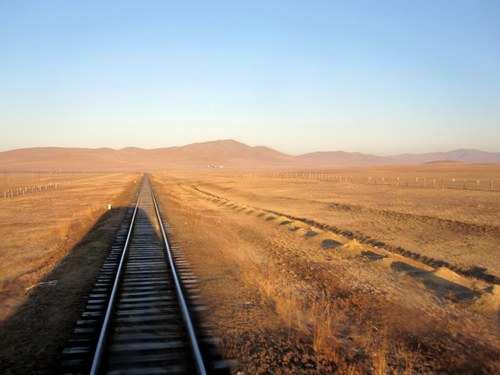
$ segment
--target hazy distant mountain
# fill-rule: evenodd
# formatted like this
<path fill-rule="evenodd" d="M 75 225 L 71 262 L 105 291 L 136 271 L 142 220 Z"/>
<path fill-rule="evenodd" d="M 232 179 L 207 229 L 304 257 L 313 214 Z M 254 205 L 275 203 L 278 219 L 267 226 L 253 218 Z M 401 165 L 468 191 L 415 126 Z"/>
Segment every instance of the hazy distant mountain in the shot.
<path fill-rule="evenodd" d="M 4 152 L 0 152 L 0 170 L 32 171 L 37 170 L 91 171 L 114 170 L 171 170 L 217 168 L 246 169 L 289 168 L 294 165 L 303 165 L 295 157 L 278 152 L 266 147 L 259 146 L 251 147 L 233 140 L 221 140 L 209 142 L 192 144 L 180 147 L 175 147 L 155 149 L 144 149 L 131 147 L 119 150 L 107 148 L 92 149 L 84 148 L 59 148 L 55 147 L 18 149 Z"/>
<path fill-rule="evenodd" d="M 387 158 L 381 157 L 375 155 L 356 152 L 333 151 L 329 152 L 317 152 L 305 154 L 298 157 L 303 160 L 313 161 L 319 165 L 332 165 L 336 166 L 345 165 L 351 166 L 354 165 L 359 166 L 383 164 L 387 164 L 388 162 Z"/>
<path fill-rule="evenodd" d="M 309 153 L 298 157 L 305 160 L 313 160 L 318 163 L 338 166 L 342 165 L 349 166 L 362 166 L 392 164 L 411 164 L 435 162 L 444 162 L 448 161 L 474 163 L 500 163 L 500 152 L 494 153 L 471 149 L 459 149 L 447 152 L 441 152 L 417 154 L 403 154 L 392 156 L 383 157 L 370 154 L 366 154 L 355 152 L 345 152 L 341 151 L 321 152 Z"/>
<path fill-rule="evenodd" d="M 280 164 L 286 164 L 294 161 L 293 157 L 279 152 L 263 146 L 252 147 L 233 140 L 220 140 L 211 142 L 197 143 L 184 146 L 149 150 L 150 156 L 161 162 L 169 162 L 178 163 L 184 165 L 188 164 L 193 167 L 198 166 L 226 166 L 236 167 L 240 165 L 250 167 L 256 165 L 262 166 Z"/>
<path fill-rule="evenodd" d="M 488 163 L 500 163 L 500 153 L 492 153 L 475 150 L 462 149 L 446 152 L 419 154 L 407 154 L 385 157 L 368 154 L 337 151 L 311 153 L 299 156 L 291 156 L 262 146 L 252 147 L 233 140 L 221 140 L 176 147 L 153 149 L 144 149 L 131 147 L 119 150 L 108 148 L 91 149 L 85 148 L 61 148 L 53 147 L 17 149 L 0 153 L 0 170 L 27 171 L 43 170 L 86 171 L 122 170 L 124 171 L 202 169 L 215 168 L 256 170 L 257 169 L 324 169 L 333 167 L 381 165 L 386 164 L 408 164 L 449 161 Z"/>
<path fill-rule="evenodd" d="M 439 161 L 453 161 L 479 163 L 500 163 L 500 152 L 494 153 L 471 149 L 458 149 L 447 152 L 441 152 L 418 154 L 403 154 L 392 157 L 390 157 L 399 163 L 425 163 Z"/>

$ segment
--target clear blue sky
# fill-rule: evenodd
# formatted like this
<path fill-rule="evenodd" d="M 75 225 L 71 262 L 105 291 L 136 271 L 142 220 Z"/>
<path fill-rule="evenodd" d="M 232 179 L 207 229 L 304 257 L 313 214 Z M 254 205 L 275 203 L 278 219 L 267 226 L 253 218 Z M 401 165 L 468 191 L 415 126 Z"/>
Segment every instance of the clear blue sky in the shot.
<path fill-rule="evenodd" d="M 251 145 L 265 145 L 292 154 L 321 150 L 338 150 L 368 152 L 384 155 L 406 152 L 444 151 L 464 147 L 500 152 L 500 0 L 258 1 L 180 1 L 0 0 L 0 150 L 38 146 L 95 147 L 165 147 L 209 140 L 232 138 Z"/>

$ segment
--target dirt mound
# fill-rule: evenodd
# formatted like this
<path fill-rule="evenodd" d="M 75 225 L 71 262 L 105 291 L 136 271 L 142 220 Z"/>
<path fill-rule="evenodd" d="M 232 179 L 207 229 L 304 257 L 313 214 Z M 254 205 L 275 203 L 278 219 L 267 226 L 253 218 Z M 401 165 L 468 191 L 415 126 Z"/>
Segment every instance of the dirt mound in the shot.
<path fill-rule="evenodd" d="M 436 276 L 451 282 L 455 284 L 457 284 L 467 288 L 473 288 L 473 284 L 472 281 L 468 279 L 445 267 L 441 267 L 432 273 Z"/>
<path fill-rule="evenodd" d="M 500 321 L 500 286 L 494 285 L 487 290 L 481 297 L 476 300 L 475 304 L 477 310 L 489 313 L 497 314 L 498 318 L 498 321 Z"/>

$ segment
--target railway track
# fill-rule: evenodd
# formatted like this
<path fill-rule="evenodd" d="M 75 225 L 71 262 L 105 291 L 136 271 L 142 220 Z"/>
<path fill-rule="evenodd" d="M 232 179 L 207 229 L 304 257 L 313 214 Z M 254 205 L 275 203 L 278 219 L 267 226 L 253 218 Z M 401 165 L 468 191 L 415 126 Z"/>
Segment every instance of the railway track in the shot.
<path fill-rule="evenodd" d="M 68 343 L 62 354 L 60 373 L 84 374 L 228 374 L 228 362 L 221 360 L 216 351 L 209 331 L 201 331 L 193 320 L 193 314 L 201 307 L 197 304 L 196 281 L 179 249 L 170 245 L 167 235 L 169 228 L 165 228 L 160 215 L 160 211 L 149 180 L 146 175 L 139 191 L 135 207 L 130 207 L 123 223 L 117 234 L 109 256 L 102 267 L 100 276 L 88 299 L 87 306 L 75 328 L 73 337 Z"/>

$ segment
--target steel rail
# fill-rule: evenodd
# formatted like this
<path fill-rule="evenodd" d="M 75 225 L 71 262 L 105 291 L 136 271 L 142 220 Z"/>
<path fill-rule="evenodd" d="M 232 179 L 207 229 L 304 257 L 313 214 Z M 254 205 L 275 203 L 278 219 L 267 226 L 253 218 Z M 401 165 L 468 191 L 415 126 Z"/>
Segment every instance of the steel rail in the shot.
<path fill-rule="evenodd" d="M 187 328 L 196 366 L 196 369 L 199 375 L 205 375 L 207 374 L 194 328 L 184 296 L 182 292 L 181 285 L 175 266 L 171 250 L 168 241 L 155 196 L 151 188 L 151 193 L 156 212 L 162 235 L 172 274 L 176 287 L 179 302 L 183 316 L 183 318 Z"/>
<path fill-rule="evenodd" d="M 90 372 L 90 375 L 95 375 L 98 373 L 104 350 L 104 346 L 110 319 L 112 313 L 116 295 L 118 288 L 123 265 L 125 261 L 125 257 L 129 246 L 129 242 L 131 237 L 136 215 L 141 198 L 140 191 L 142 191 L 144 184 L 144 180 L 143 180 L 138 196 L 131 221 L 125 244 L 115 278 L 109 302 L 104 319 L 94 355 Z"/>

